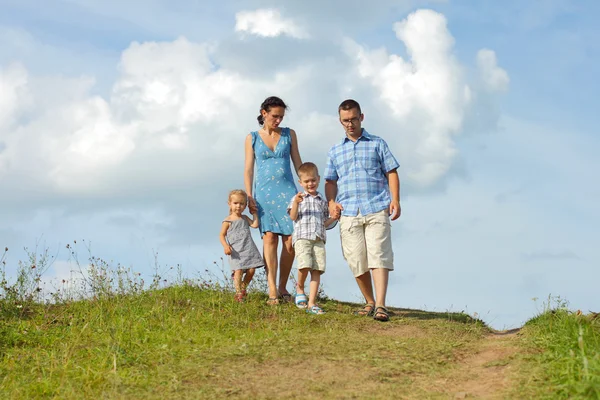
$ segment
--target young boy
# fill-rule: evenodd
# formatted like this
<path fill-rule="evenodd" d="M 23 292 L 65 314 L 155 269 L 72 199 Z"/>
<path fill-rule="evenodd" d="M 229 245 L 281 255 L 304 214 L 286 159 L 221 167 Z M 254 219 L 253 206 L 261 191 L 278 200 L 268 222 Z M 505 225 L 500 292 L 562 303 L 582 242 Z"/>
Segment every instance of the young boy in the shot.
<path fill-rule="evenodd" d="M 334 224 L 339 217 L 339 212 L 330 218 L 328 203 L 325 198 L 317 191 L 320 180 L 317 167 L 314 163 L 308 162 L 303 164 L 298 168 L 299 182 L 304 191 L 299 193 L 292 199 L 288 209 L 289 214 L 294 223 L 294 228 L 292 240 L 296 255 L 298 273 L 297 292 L 295 303 L 298 308 L 307 309 L 308 313 L 320 315 L 325 313 L 316 303 L 316 299 L 319 288 L 321 274 L 325 272 L 326 257 L 325 246 L 327 228 Z M 305 294 L 304 290 L 309 271 L 311 275 L 309 298 Z"/>

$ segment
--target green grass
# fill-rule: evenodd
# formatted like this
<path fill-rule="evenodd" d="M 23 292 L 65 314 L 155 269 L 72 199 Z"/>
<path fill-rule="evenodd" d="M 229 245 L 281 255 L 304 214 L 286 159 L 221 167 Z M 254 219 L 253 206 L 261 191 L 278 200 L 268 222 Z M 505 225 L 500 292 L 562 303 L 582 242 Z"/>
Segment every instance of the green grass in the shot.
<path fill-rule="evenodd" d="M 0 333 L 0 392 L 8 398 L 186 398 L 235 396 L 265 398 L 277 393 L 287 397 L 336 397 L 342 393 L 363 396 L 371 393 L 383 398 L 399 393 L 428 393 L 426 381 L 445 372 L 462 352 L 466 351 L 485 334 L 486 328 L 478 322 L 462 323 L 450 320 L 445 312 L 438 318 L 412 318 L 397 317 L 388 325 L 352 315 L 352 305 L 329 301 L 322 305 L 329 313 L 322 316 L 309 315 L 291 305 L 266 307 L 264 294 L 254 293 L 246 304 L 235 303 L 230 292 L 186 286 L 177 286 L 135 295 L 73 302 L 55 306 L 30 304 L 14 312 L 4 312 Z M 470 320 L 456 314 L 454 320 Z"/>
<path fill-rule="evenodd" d="M 547 311 L 527 322 L 522 331 L 523 335 L 522 344 L 526 351 L 521 369 L 521 385 L 519 389 L 520 393 L 532 398 L 575 399 L 600 399 L 600 319 L 596 313 L 585 316 L 570 312 L 563 306 L 555 310 Z"/>

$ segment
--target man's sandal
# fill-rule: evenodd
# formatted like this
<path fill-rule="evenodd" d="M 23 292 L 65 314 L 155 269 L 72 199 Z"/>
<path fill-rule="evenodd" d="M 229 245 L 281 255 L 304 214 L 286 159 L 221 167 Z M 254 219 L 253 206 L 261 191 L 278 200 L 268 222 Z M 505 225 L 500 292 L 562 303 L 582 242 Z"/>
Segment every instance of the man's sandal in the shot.
<path fill-rule="evenodd" d="M 373 304 L 368 303 L 363 306 L 363 308 L 354 312 L 354 315 L 361 316 L 369 316 L 369 317 L 374 315 L 375 305 Z"/>
<path fill-rule="evenodd" d="M 295 304 L 298 308 L 302 309 L 306 309 L 308 305 L 308 299 L 306 295 L 307 294 L 296 294 L 295 299 Z"/>
<path fill-rule="evenodd" d="M 386 322 L 389 321 L 389 314 L 388 310 L 384 307 L 376 307 L 373 318 L 378 321 L 382 322 Z"/>

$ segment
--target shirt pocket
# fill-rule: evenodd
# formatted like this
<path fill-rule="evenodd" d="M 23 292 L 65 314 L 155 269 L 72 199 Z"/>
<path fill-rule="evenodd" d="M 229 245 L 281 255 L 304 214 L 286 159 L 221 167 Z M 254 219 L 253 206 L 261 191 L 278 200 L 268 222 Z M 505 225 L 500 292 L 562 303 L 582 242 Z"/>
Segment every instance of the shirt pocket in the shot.
<path fill-rule="evenodd" d="M 362 168 L 366 171 L 368 175 L 375 175 L 382 169 L 381 166 L 381 162 L 377 155 L 368 155 L 365 157 L 361 158 L 361 164 Z"/>

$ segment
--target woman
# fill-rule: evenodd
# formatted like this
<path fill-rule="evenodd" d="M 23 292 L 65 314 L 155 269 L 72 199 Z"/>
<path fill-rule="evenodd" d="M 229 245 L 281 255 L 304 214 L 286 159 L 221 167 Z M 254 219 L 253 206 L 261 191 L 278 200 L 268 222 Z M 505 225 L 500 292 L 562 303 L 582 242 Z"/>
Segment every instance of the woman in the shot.
<path fill-rule="evenodd" d="M 249 198 L 250 207 L 257 207 L 260 220 L 260 230 L 263 241 L 263 255 L 265 260 L 269 290 L 269 305 L 279 304 L 279 295 L 283 301 L 291 301 L 291 296 L 286 287 L 294 259 L 294 251 L 292 245 L 293 224 L 287 212 L 288 205 L 297 192 L 290 164 L 290 158 L 296 171 L 302 163 L 298 148 L 296 133 L 292 129 L 279 126 L 283 119 L 287 105 L 279 97 L 269 97 L 262 103 L 257 121 L 262 128 L 249 134 L 245 143 L 245 185 Z M 279 238 L 281 238 L 282 246 L 281 257 L 279 262 L 280 268 L 279 287 L 276 286 L 277 269 L 278 265 L 277 254 Z M 256 161 L 256 178 L 253 174 Z"/>

